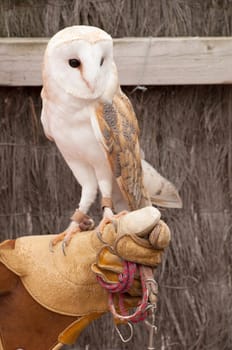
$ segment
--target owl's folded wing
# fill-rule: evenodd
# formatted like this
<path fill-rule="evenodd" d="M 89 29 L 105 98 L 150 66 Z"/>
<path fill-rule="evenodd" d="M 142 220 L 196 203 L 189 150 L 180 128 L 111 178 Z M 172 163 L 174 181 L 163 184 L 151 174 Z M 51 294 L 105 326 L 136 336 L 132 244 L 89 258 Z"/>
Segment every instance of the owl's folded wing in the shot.
<path fill-rule="evenodd" d="M 112 104 L 105 103 L 99 104 L 96 110 L 95 131 L 97 137 L 104 147 L 108 160 L 114 176 L 126 202 L 131 210 L 134 210 L 151 204 L 149 197 L 143 183 L 143 172 L 141 162 L 140 148 L 138 139 L 139 131 L 137 120 L 131 104 L 128 98 L 119 90 L 115 96 Z"/>

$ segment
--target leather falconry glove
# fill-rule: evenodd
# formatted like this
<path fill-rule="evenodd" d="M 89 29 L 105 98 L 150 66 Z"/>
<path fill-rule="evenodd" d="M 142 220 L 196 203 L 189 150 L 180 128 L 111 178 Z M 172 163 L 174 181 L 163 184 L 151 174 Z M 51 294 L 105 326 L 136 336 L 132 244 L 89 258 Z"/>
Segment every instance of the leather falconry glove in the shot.
<path fill-rule="evenodd" d="M 81 232 L 72 239 L 66 250 L 66 256 L 64 256 L 60 242 L 55 246 L 53 253 L 49 249 L 49 242 L 55 235 L 28 236 L 6 241 L 0 244 L 0 261 L 10 270 L 20 277 L 22 284 L 34 300 L 44 308 L 60 315 L 70 316 L 71 324 L 62 331 L 53 342 L 57 342 L 54 349 L 58 349 L 64 344 L 73 344 L 83 329 L 93 320 L 109 311 L 109 292 L 103 285 L 113 286 L 121 277 L 126 263 L 135 263 L 134 274 L 126 290 L 124 301 L 124 307 L 127 311 L 132 307 L 136 307 L 141 297 L 142 290 L 141 279 L 137 266 L 148 266 L 154 269 L 161 261 L 164 249 L 170 243 L 170 231 L 168 227 L 160 218 L 160 213 L 155 207 L 146 207 L 112 219 L 108 224 L 98 227 L 102 228 L 101 233 L 98 229 L 91 231 Z M 0 279 L 0 290 L 4 288 Z M 118 310 L 117 297 L 116 298 L 116 310 Z"/>

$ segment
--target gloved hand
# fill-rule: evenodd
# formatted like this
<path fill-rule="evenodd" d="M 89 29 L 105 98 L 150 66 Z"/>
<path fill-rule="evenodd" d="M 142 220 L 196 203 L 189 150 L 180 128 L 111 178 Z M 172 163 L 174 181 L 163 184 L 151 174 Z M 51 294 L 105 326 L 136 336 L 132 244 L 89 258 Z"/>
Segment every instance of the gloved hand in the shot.
<path fill-rule="evenodd" d="M 98 277 L 99 282 L 110 294 L 109 305 L 110 309 L 114 316 L 122 320 L 126 318 L 116 312 L 113 304 L 112 293 L 118 293 L 120 299 L 123 295 L 123 303 L 125 304 L 122 308 L 127 310 L 137 305 L 143 299 L 145 308 L 147 300 L 145 300 L 143 295 L 144 292 L 146 280 L 153 280 L 154 268 L 160 263 L 164 249 L 169 244 L 170 238 L 170 231 L 168 227 L 160 218 L 160 214 L 158 210 L 152 207 L 147 207 L 142 209 L 129 213 L 116 219 L 109 223 L 104 227 L 100 224 L 101 232 L 98 232 L 98 238 L 104 244 L 99 249 L 96 262 L 92 266 L 92 270 Z M 154 302 L 156 301 L 156 292 L 151 290 L 150 294 Z M 116 303 L 118 308 L 120 309 L 121 300 Z M 134 316 L 129 320 L 135 320 Z M 142 314 L 141 309 L 137 312 Z"/>
<path fill-rule="evenodd" d="M 160 218 L 160 212 L 152 207 L 147 207 L 112 219 L 111 223 L 100 225 L 100 231 L 96 230 L 78 233 L 71 241 L 66 250 L 66 256 L 62 253 L 61 244 L 57 244 L 54 248 L 54 252 L 49 252 L 49 242 L 56 235 L 27 236 L 3 242 L 0 246 L 0 261 L 12 271 L 21 279 L 22 283 L 34 300 L 44 308 L 58 315 L 70 316 L 70 324 L 75 316 L 76 321 L 57 336 L 60 344 L 72 344 L 81 331 L 93 320 L 109 310 L 108 299 L 109 293 L 97 282 L 96 275 L 108 283 L 116 283 L 124 269 L 125 261 L 148 266 L 155 268 L 161 261 L 164 248 L 170 243 L 170 232 L 167 226 Z M 134 278 L 129 290 L 125 297 L 125 307 L 128 309 L 137 305 L 138 300 L 141 296 L 141 289 L 140 276 L 135 272 Z M 28 316 L 31 320 L 31 324 L 35 323 L 37 328 L 40 321 L 44 326 L 48 323 L 50 318 L 40 315 L 36 316 L 30 306 L 26 307 Z M 22 329 L 26 328 L 22 323 L 23 315 L 18 315 Z M 15 300 L 17 300 L 17 290 L 12 289 L 10 293 L 15 293 Z M 54 333 L 51 332 L 51 344 L 54 344 Z M 15 334 L 8 337 L 16 342 Z M 1 288 L 5 289 L 5 283 L 3 279 Z M 7 304 L 4 313 L 8 313 Z M 23 335 L 26 341 L 27 332 Z M 19 297 L 19 306 L 21 302 Z"/>
<path fill-rule="evenodd" d="M 111 250 L 122 259 L 149 266 L 156 267 L 161 261 L 162 255 L 164 250 L 168 245 L 170 241 L 170 231 L 167 225 L 160 218 L 160 213 L 155 207 L 147 207 L 129 213 L 112 220 L 112 222 L 104 226 L 103 232 L 98 232 L 97 228 L 98 238 L 103 244 L 102 249 L 99 245 L 99 251 L 98 255 L 103 259 L 103 251 L 105 251 L 105 246 L 111 247 Z"/>

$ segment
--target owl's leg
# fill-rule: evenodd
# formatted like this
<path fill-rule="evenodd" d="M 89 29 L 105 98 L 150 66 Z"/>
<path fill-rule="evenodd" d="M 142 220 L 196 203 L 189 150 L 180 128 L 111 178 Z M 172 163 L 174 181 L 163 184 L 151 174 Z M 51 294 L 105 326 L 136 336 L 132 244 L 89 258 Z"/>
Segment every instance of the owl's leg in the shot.
<path fill-rule="evenodd" d="M 95 172 L 98 183 L 99 189 L 101 193 L 102 198 L 101 201 L 101 205 L 103 212 L 103 217 L 106 218 L 110 218 L 114 215 L 113 212 L 112 192 L 112 188 L 113 178 L 112 172 L 108 164 L 109 163 L 104 163 L 99 167 L 95 167 Z"/>
<path fill-rule="evenodd" d="M 96 177 L 92 167 L 79 161 L 72 166 L 69 163 L 69 165 L 82 188 L 81 197 L 79 204 L 79 206 L 71 217 L 71 222 L 66 230 L 62 233 L 56 236 L 51 242 L 51 246 L 55 246 L 58 242 L 62 241 L 62 248 L 65 254 L 64 249 L 69 243 L 73 235 L 77 233 L 77 232 L 91 230 L 94 226 L 94 222 L 87 214 L 89 209 L 91 205 L 94 201 L 96 197 L 98 187 Z M 78 169 L 78 171 L 75 170 Z"/>
<path fill-rule="evenodd" d="M 112 195 L 113 191 L 113 187 L 115 184 L 115 180 L 113 177 L 111 169 L 110 169 L 107 164 L 105 167 L 106 168 L 102 167 L 96 171 L 96 174 L 98 181 L 99 188 L 102 195 L 102 199 L 101 203 L 103 211 L 103 218 L 100 223 L 98 227 L 98 229 L 101 233 L 106 224 L 112 222 L 112 220 L 119 218 L 119 217 L 128 213 L 128 211 L 124 210 L 119 213 L 115 215 L 114 216 Z"/>

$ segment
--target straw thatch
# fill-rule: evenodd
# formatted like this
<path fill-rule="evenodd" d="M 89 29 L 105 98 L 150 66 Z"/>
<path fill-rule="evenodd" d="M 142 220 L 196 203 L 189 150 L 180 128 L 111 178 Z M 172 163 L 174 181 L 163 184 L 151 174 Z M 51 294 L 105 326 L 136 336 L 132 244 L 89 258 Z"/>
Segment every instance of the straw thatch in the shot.
<path fill-rule="evenodd" d="M 232 35 L 232 5 L 231 0 L 117 0 L 42 0 L 38 1 L 32 0 L 1 0 L 0 5 L 0 13 L 5 14 L 0 17 L 0 36 L 26 36 L 31 37 L 38 36 L 51 36 L 60 29 L 66 26 L 76 24 L 96 25 L 110 33 L 113 37 L 130 36 L 220 36 Z"/>
<path fill-rule="evenodd" d="M 174 182 L 180 191 L 184 204 L 183 210 L 161 210 L 172 231 L 172 242 L 159 269 L 158 278 L 160 288 L 157 321 L 159 331 L 156 337 L 156 349 L 175 350 L 230 350 L 232 346 L 232 223 L 231 219 L 232 201 L 232 86 L 197 86 L 193 87 L 151 87 L 145 92 L 138 90 L 132 93 L 133 88 L 123 88 L 134 103 L 141 129 L 141 143 L 147 158 L 160 172 Z M 40 234 L 63 231 L 69 221 L 69 216 L 78 203 L 80 189 L 55 146 L 45 139 L 39 119 L 41 106 L 40 88 L 14 88 L 0 87 L 0 94 L 0 196 L 0 218 L 1 240 L 27 234 Z M 76 23 L 98 25 L 115 36 L 180 35 L 232 35 L 232 2 L 228 0 L 159 0 L 69 1 L 19 1 L 1 0 L 0 8 L 0 36 L 50 36 L 60 28 Z M 102 320 L 96 321 L 84 332 L 76 349 L 146 349 L 147 331 L 139 325 L 133 342 L 123 346 L 112 328 L 108 315 Z M 101 215 L 96 204 L 91 210 L 91 215 L 97 219 Z"/>

